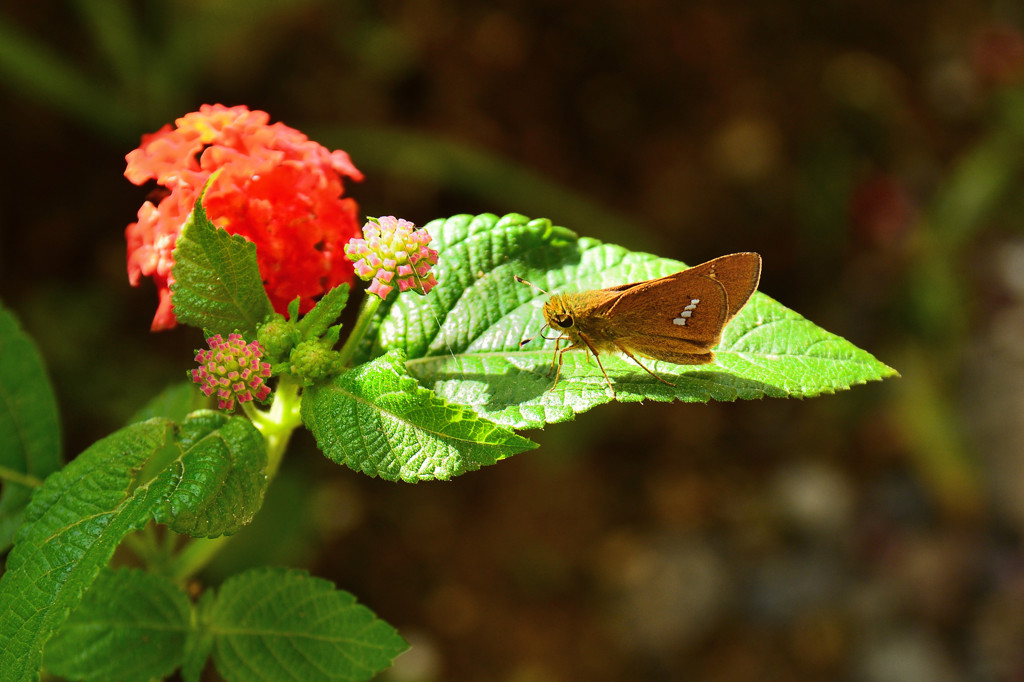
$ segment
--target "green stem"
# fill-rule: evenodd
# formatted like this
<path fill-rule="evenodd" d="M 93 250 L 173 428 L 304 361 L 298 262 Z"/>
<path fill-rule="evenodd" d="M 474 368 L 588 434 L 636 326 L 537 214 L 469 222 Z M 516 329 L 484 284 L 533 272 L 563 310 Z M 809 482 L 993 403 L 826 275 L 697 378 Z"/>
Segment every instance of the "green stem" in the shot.
<path fill-rule="evenodd" d="M 342 367 L 346 367 L 350 362 L 367 331 L 382 301 L 378 296 L 367 293 L 365 297 L 356 322 L 340 353 Z"/>
<path fill-rule="evenodd" d="M 164 554 L 169 557 L 173 556 L 176 547 L 178 543 L 178 539 L 182 537 L 168 529 L 164 534 L 162 548 Z"/>
<path fill-rule="evenodd" d="M 198 538 L 190 540 L 175 557 L 170 566 L 170 577 L 173 581 L 183 584 L 212 560 L 231 536 L 222 536 L 215 538 Z"/>
<path fill-rule="evenodd" d="M 265 412 L 257 409 L 250 403 L 242 403 L 243 409 L 264 437 L 267 449 L 267 471 L 268 485 L 277 472 L 292 433 L 301 423 L 301 399 L 299 382 L 289 375 L 281 375 L 270 408 Z M 204 567 L 232 536 L 221 536 L 216 538 L 198 538 L 189 541 L 171 563 L 170 572 L 172 579 L 183 583 Z"/>
<path fill-rule="evenodd" d="M 32 488 L 42 485 L 43 481 L 29 474 L 17 471 L 0 465 L 0 480 L 2 480 Z"/>
<path fill-rule="evenodd" d="M 254 409 L 246 410 L 256 427 L 263 435 L 267 444 L 267 475 L 270 480 L 275 476 L 288 444 L 291 434 L 301 423 L 301 385 L 292 375 L 282 374 L 279 378 L 278 386 L 269 410 L 265 412 Z M 244 403 L 243 408 L 251 407 L 251 403 Z"/>
<path fill-rule="evenodd" d="M 147 568 L 158 573 L 162 573 L 162 567 L 166 566 L 167 560 L 170 555 L 158 540 L 155 524 L 148 524 L 139 530 L 126 536 L 125 543 Z"/>

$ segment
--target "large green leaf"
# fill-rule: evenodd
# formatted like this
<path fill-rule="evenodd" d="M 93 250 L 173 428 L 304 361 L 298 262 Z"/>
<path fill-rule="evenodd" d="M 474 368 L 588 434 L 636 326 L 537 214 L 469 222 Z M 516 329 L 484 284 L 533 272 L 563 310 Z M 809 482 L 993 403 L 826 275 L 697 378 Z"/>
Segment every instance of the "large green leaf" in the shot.
<path fill-rule="evenodd" d="M 155 485 L 138 486 L 134 474 L 145 462 L 171 443 L 171 423 L 156 419 L 126 427 L 91 446 L 61 471 L 49 477 L 30 502 L 0 585 L 0 666 L 5 682 L 36 679 L 40 665 L 43 646 L 74 608 L 126 534 L 143 526 L 168 492 L 167 480 L 154 481 Z"/>
<path fill-rule="evenodd" d="M 335 378 L 330 384 L 317 385 L 303 392 L 302 418 L 327 456 L 356 470 L 390 480 L 414 481 L 450 478 L 537 446 L 529 440 L 476 415 L 472 410 L 443 400 L 419 385 L 405 370 L 402 353 L 395 351 Z"/>
<path fill-rule="evenodd" d="M 92 681 L 106 680 L 143 681 L 168 675 L 181 666 L 184 679 L 195 680 L 211 653 L 220 674 L 229 681 L 328 680 L 350 682 L 366 680 L 389 665 L 408 646 L 393 628 L 332 584 L 301 571 L 277 568 L 259 568 L 229 578 L 216 593 L 208 590 L 195 608 L 183 590 L 165 578 L 136 570 L 103 571 L 46 649 L 45 660 L 48 671 L 73 679 Z"/>
<path fill-rule="evenodd" d="M 17 474 L 40 480 L 59 468 L 61 451 L 60 426 L 55 398 L 40 355 L 32 340 L 25 334 L 14 317 L 0 306 L 0 468 L 6 469 L 7 477 L 0 490 L 0 553 L 9 547 L 29 499 L 32 487 L 10 479 Z"/>
<path fill-rule="evenodd" d="M 180 322 L 224 335 L 237 331 L 250 339 L 254 337 L 257 326 L 273 311 L 258 269 L 255 244 L 238 235 L 230 235 L 210 222 L 202 206 L 200 196 L 179 238 L 174 252 L 175 264 L 172 271 L 176 282 L 171 287 L 175 316 Z"/>
<path fill-rule="evenodd" d="M 164 504 L 153 513 L 156 521 L 166 524 L 176 532 L 194 537 L 213 537 L 234 533 L 250 522 L 260 508 L 267 485 L 266 469 L 267 459 L 264 438 L 248 419 L 228 416 L 221 412 L 205 410 L 191 414 L 181 426 L 177 440 L 179 451 L 161 474 L 172 477 L 176 485 Z"/>
<path fill-rule="evenodd" d="M 369 679 L 388 666 L 408 646 L 391 626 L 375 617 L 369 609 L 358 604 L 352 594 L 336 589 L 333 584 L 300 571 L 277 568 L 261 568 L 227 579 L 203 619 L 212 636 L 214 661 L 219 673 L 230 682 L 272 681 L 285 680 L 356 682 Z"/>
<path fill-rule="evenodd" d="M 530 428 L 565 420 L 613 398 L 598 366 L 581 351 L 566 352 L 560 380 L 554 391 L 550 371 L 554 342 L 537 339 L 521 348 L 522 340 L 538 335 L 544 324 L 541 308 L 548 296 L 512 279 L 517 274 L 552 293 L 595 289 L 668 275 L 685 268 L 682 263 L 588 239 L 579 239 L 569 230 L 514 214 L 500 218 L 488 214 L 456 217 L 427 224 L 440 254 L 438 269 L 439 286 L 426 297 L 403 296 L 383 313 L 370 354 L 399 349 L 408 355 L 407 371 L 446 400 L 469 406 L 488 419 L 513 428 Z M 647 366 L 676 385 L 664 385 L 627 358 L 614 356 L 601 358 L 623 402 L 817 396 L 897 374 L 865 351 L 819 327 L 759 292 L 726 328 L 713 365 L 691 366 L 651 361 Z"/>
<path fill-rule="evenodd" d="M 72 679 L 101 682 L 114 679 L 123 682 L 142 682 L 167 676 L 182 664 L 186 640 L 192 628 L 192 607 L 187 592 L 166 578 L 138 570 L 121 569 L 116 571 L 103 570 L 84 596 L 81 603 L 45 648 L 44 664 L 50 672 Z"/>

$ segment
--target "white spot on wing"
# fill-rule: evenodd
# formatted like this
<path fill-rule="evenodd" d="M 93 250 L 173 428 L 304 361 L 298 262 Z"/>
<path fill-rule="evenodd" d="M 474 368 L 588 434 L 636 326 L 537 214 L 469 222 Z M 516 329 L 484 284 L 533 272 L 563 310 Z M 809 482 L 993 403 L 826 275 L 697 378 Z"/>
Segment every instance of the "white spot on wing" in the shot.
<path fill-rule="evenodd" d="M 685 326 L 688 318 L 690 318 L 700 301 L 699 299 L 691 299 L 691 302 L 684 309 L 677 318 L 673 319 L 673 324 L 681 326 Z"/>

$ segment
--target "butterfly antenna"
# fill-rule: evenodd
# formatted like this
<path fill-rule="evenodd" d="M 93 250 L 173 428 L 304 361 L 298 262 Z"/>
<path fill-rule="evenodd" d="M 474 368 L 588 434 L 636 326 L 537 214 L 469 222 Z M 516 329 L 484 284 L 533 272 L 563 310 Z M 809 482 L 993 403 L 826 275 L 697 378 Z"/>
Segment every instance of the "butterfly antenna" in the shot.
<path fill-rule="evenodd" d="M 549 296 L 548 292 L 517 275 L 514 275 L 514 278 L 517 282 L 528 285 L 536 289 L 542 293 Z"/>
<path fill-rule="evenodd" d="M 521 341 L 519 347 L 521 348 L 535 339 L 539 337 L 549 341 L 567 338 L 562 336 L 549 337 L 544 334 L 544 330 L 549 328 L 547 324 L 544 324 L 537 334 Z"/>
<path fill-rule="evenodd" d="M 546 295 L 550 295 L 546 291 L 526 280 L 518 275 L 514 275 L 514 279 L 519 283 L 528 285 Z M 548 338 L 543 335 L 543 329 L 548 325 L 544 325 L 538 333 L 538 335 L 535 335 L 521 341 L 519 345 L 520 348 L 533 341 L 539 335 L 543 338 Z"/>

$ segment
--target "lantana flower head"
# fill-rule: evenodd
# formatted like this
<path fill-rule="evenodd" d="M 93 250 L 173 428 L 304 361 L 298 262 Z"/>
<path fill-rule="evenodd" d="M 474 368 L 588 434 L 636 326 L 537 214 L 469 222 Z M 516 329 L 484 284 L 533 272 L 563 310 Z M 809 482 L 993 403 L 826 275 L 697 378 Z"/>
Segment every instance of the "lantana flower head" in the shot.
<path fill-rule="evenodd" d="M 218 334 L 207 339 L 209 349 L 198 350 L 195 359 L 201 366 L 190 371 L 193 382 L 200 384 L 200 389 L 206 396 L 217 395 L 219 409 L 232 410 L 236 398 L 240 403 L 255 400 L 264 400 L 271 391 L 264 380 L 271 375 L 271 364 L 261 361 L 263 350 L 256 341 L 246 344 L 242 336 L 238 334 L 230 334 L 226 341 Z"/>
<path fill-rule="evenodd" d="M 428 247 L 431 237 L 425 229 L 419 229 L 411 222 L 391 216 L 385 216 L 367 222 L 363 228 L 363 237 L 351 239 L 345 249 L 346 254 L 354 262 L 355 272 L 363 280 L 372 281 L 367 291 L 384 299 L 397 287 L 399 291 L 413 290 L 421 294 L 427 294 L 438 282 L 430 269 L 437 263 L 438 252 Z"/>
<path fill-rule="evenodd" d="M 342 249 L 350 238 L 359 234 L 357 204 L 344 196 L 343 179 L 362 180 L 362 176 L 344 151 L 330 151 L 282 123 L 269 124 L 269 114 L 241 106 L 203 105 L 198 112 L 190 113 L 154 133 L 143 136 L 141 146 L 127 155 L 126 178 L 138 185 L 153 179 L 166 190 L 159 202 L 145 201 L 138 213 L 138 220 L 126 229 L 129 280 L 136 286 L 144 275 L 154 278 L 161 301 L 151 327 L 154 331 L 176 326 L 170 298 L 174 246 L 196 199 L 214 170 L 221 172 L 207 190 L 202 204 L 212 222 L 232 234 L 240 234 L 256 244 L 259 269 L 275 311 L 285 312 L 289 302 L 300 296 L 300 312 L 307 312 L 321 293 L 353 279 L 353 267 Z"/>

